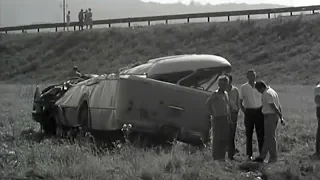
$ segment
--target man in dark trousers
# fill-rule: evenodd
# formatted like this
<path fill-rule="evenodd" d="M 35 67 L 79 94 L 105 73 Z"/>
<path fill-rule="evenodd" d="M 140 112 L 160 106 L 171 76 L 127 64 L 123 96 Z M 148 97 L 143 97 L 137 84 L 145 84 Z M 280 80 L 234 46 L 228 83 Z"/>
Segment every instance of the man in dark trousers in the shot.
<path fill-rule="evenodd" d="M 83 9 L 81 9 L 78 15 L 79 25 L 79 30 L 83 30 L 84 16 L 84 14 Z"/>
<path fill-rule="evenodd" d="M 259 153 L 261 152 L 264 141 L 264 116 L 262 113 L 262 99 L 261 94 L 257 91 L 255 87 L 256 79 L 256 72 L 252 69 L 247 71 L 247 79 L 248 81 L 240 87 L 240 105 L 241 109 L 245 116 L 244 120 L 246 132 L 246 153 L 248 157 L 249 160 L 253 160 L 252 140 L 253 136 L 254 129 L 256 130 L 256 134 L 258 142 Z"/>

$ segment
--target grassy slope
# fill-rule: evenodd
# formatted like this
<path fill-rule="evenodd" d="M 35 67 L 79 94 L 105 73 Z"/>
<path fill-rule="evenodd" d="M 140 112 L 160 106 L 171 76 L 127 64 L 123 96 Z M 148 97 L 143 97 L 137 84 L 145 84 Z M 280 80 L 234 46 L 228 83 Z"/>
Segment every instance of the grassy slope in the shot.
<path fill-rule="evenodd" d="M 62 79 L 68 75 L 66 74 L 73 65 L 78 65 L 83 72 L 100 73 L 111 72 L 129 63 L 137 61 L 145 61 L 149 58 L 153 58 L 167 55 L 187 53 L 201 53 L 218 54 L 228 59 L 233 65 L 235 74 L 239 75 L 236 80 L 243 80 L 243 72 L 248 68 L 254 68 L 258 71 L 260 76 L 272 83 L 314 84 L 317 77 L 317 67 L 320 63 L 320 17 L 299 17 L 292 20 L 279 18 L 267 21 L 263 20 L 248 22 L 216 23 L 210 23 L 175 25 L 147 27 L 135 29 L 123 28 L 116 28 L 101 30 L 95 30 L 90 32 L 50 33 L 10 35 L 1 35 L 0 48 L 0 80 L 21 81 L 25 82 L 40 81 L 48 81 L 54 79 Z"/>

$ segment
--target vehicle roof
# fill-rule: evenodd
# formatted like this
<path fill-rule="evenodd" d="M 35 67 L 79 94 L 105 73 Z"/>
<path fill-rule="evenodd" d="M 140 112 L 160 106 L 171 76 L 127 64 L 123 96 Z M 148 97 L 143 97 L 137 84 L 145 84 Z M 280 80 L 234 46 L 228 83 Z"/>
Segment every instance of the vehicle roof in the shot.
<path fill-rule="evenodd" d="M 191 56 L 189 55 L 176 55 L 172 56 L 168 56 L 157 58 L 151 59 L 147 62 L 150 63 L 154 63 L 164 60 L 176 58 L 184 56 Z"/>
<path fill-rule="evenodd" d="M 150 76 L 158 74 L 165 74 L 177 72 L 190 71 L 195 71 L 199 69 L 207 68 L 222 67 L 231 67 L 231 64 L 224 58 L 220 56 L 215 55 L 203 54 L 186 54 L 184 55 L 168 56 L 152 59 L 151 59 L 146 63 L 132 68 L 124 73 L 131 74 L 142 74 L 146 73 Z"/>

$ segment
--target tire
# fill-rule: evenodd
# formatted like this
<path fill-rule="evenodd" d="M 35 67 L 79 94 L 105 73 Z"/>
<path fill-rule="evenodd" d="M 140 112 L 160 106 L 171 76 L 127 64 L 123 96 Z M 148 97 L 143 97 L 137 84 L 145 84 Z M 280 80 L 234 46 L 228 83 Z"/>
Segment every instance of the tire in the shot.
<path fill-rule="evenodd" d="M 89 127 L 90 117 L 88 104 L 86 101 L 82 103 L 79 109 L 78 114 L 78 119 L 80 127 L 80 136 L 83 136 L 83 138 L 88 131 L 89 131 Z"/>
<path fill-rule="evenodd" d="M 56 135 L 56 128 L 57 126 L 54 118 L 52 117 L 51 117 L 47 119 L 41 123 L 41 126 L 44 131 L 45 134 L 50 136 L 55 135 Z"/>
<path fill-rule="evenodd" d="M 179 138 L 180 130 L 179 128 L 169 125 L 165 125 L 161 127 L 161 131 L 159 132 L 161 132 L 163 137 L 167 139 L 169 141 L 173 141 L 178 139 Z"/>

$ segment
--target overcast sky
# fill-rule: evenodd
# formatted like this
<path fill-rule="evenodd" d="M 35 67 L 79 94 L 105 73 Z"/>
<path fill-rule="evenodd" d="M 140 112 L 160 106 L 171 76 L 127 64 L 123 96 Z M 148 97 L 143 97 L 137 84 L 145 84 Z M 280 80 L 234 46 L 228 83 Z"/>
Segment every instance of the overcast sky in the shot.
<path fill-rule="evenodd" d="M 267 3 L 277 4 L 293 6 L 315 5 L 320 5 L 320 1 L 318 0 L 196 0 L 194 1 L 198 2 L 202 4 L 207 3 L 213 4 L 230 3 L 246 3 L 250 4 Z M 142 1 L 146 2 L 150 2 L 169 3 L 180 2 L 185 4 L 189 4 L 191 0 L 142 0 Z"/>

